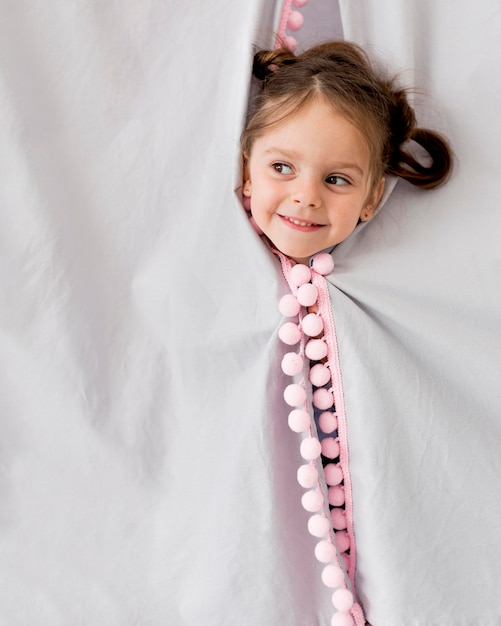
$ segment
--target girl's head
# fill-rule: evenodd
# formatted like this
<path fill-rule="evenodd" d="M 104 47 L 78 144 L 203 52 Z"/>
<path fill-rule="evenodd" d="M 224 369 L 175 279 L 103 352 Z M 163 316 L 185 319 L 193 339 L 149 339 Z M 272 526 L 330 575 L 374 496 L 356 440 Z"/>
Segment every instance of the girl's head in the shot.
<path fill-rule="evenodd" d="M 451 167 L 450 153 L 446 142 L 434 132 L 416 128 L 416 119 L 403 90 L 394 88 L 393 81 L 378 75 L 361 49 L 349 42 L 333 42 L 313 47 L 297 57 L 287 50 L 263 51 L 255 55 L 253 74 L 264 82 L 253 114 L 242 136 L 242 150 L 244 166 L 244 195 L 250 197 L 253 216 L 258 225 L 279 250 L 300 261 L 321 250 L 339 243 L 351 233 L 360 219 L 366 221 L 371 218 L 383 192 L 385 175 L 397 175 L 422 188 L 433 188 L 446 179 Z M 421 166 L 407 149 L 411 139 L 428 151 L 432 162 L 429 167 Z M 292 246 L 287 247 L 282 241 L 290 238 Z"/>

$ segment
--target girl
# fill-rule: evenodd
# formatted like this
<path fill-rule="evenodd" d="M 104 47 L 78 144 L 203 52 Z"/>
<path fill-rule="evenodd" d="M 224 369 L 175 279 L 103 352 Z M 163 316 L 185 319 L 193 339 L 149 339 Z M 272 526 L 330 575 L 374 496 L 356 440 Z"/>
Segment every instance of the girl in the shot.
<path fill-rule="evenodd" d="M 451 171 L 451 153 L 445 140 L 434 131 L 417 128 L 415 116 L 403 90 L 374 70 L 364 52 L 353 43 L 335 42 L 316 46 L 296 57 L 286 49 L 259 52 L 255 57 L 253 73 L 263 83 L 254 112 L 242 136 L 243 190 L 255 223 L 279 257 L 291 292 L 280 300 L 280 312 L 289 319 L 280 329 L 279 337 L 286 345 L 300 347 L 283 355 L 282 372 L 294 379 L 285 387 L 284 401 L 292 409 L 287 420 L 292 430 L 303 435 L 299 450 L 303 461 L 296 478 L 305 491 L 300 502 L 309 514 L 308 532 L 320 540 L 315 547 L 315 556 L 323 565 L 322 582 L 333 591 L 333 626 L 364 625 L 366 620 L 355 593 L 356 550 L 348 453 L 347 429 L 334 325 L 325 275 L 334 267 L 328 251 L 352 234 L 358 223 L 371 220 L 383 195 L 386 175 L 394 175 L 426 190 L 444 183 Z M 429 164 L 421 164 L 413 155 L 412 142 L 421 146 L 429 155 Z"/>
<path fill-rule="evenodd" d="M 315 46 L 296 57 L 289 50 L 262 51 L 255 55 L 253 74 L 264 83 L 253 114 L 242 136 L 244 175 L 243 195 L 251 200 L 251 210 L 254 221 L 274 247 L 297 262 L 304 263 L 315 253 L 330 248 L 348 237 L 359 222 L 371 220 L 383 194 L 386 175 L 394 175 L 425 189 L 433 188 L 446 180 L 451 168 L 450 150 L 445 140 L 433 131 L 417 128 L 414 112 L 408 103 L 405 91 L 396 87 L 393 81 L 377 74 L 361 48 L 347 42 L 333 42 Z M 421 165 L 412 154 L 409 142 L 420 144 L 431 157 L 431 165 Z"/>

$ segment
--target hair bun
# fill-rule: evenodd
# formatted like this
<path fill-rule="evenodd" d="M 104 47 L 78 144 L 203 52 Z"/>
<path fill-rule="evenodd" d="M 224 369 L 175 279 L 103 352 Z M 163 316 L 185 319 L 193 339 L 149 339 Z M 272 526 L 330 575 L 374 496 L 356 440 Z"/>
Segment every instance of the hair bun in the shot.
<path fill-rule="evenodd" d="M 285 65 L 290 65 L 296 62 L 296 58 L 293 53 L 285 49 L 278 49 L 276 50 L 261 50 L 255 54 L 253 64 L 253 75 L 260 80 L 265 80 L 274 74 L 277 69 Z"/>

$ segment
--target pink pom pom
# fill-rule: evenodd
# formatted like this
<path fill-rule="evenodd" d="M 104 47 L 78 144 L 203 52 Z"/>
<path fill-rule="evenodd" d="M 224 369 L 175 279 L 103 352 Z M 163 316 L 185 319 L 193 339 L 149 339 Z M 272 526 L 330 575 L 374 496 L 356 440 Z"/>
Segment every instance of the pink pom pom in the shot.
<path fill-rule="evenodd" d="M 311 279 L 311 271 L 309 267 L 303 264 L 296 264 L 291 268 L 290 275 L 291 282 L 298 287 L 309 282 Z"/>
<path fill-rule="evenodd" d="M 334 545 L 330 542 L 325 540 L 321 540 L 315 547 L 315 556 L 318 561 L 322 563 L 328 563 L 336 558 L 336 549 Z"/>
<path fill-rule="evenodd" d="M 299 484 L 303 487 L 308 489 L 312 487 L 317 483 L 318 477 L 318 472 L 316 468 L 313 464 L 306 464 L 300 466 L 297 471 L 297 480 Z"/>
<path fill-rule="evenodd" d="M 309 376 L 310 381 L 314 386 L 318 387 L 322 387 L 330 381 L 331 377 L 329 369 L 324 365 L 319 363 L 313 366 L 310 371 Z"/>
<path fill-rule="evenodd" d="M 262 235 L 263 233 L 263 232 L 256 222 L 254 218 L 250 216 L 249 221 L 253 228 L 258 235 Z"/>
<path fill-rule="evenodd" d="M 338 457 L 340 452 L 340 448 L 338 440 L 332 437 L 329 437 L 322 440 L 321 444 L 322 448 L 322 454 L 326 457 L 330 459 L 334 459 Z"/>
<path fill-rule="evenodd" d="M 301 325 L 303 332 L 307 335 L 311 337 L 315 337 L 319 335 L 323 330 L 323 323 L 322 319 L 318 314 L 310 313 L 303 318 Z"/>
<path fill-rule="evenodd" d="M 331 412 L 325 412 L 320 415 L 318 420 L 320 428 L 324 433 L 329 434 L 333 432 L 337 429 L 338 426 L 337 415 Z M 317 366 L 316 364 L 311 371 Z"/>
<path fill-rule="evenodd" d="M 288 417 L 288 424 L 291 430 L 298 433 L 304 432 L 309 429 L 310 425 L 310 418 L 309 414 L 306 410 L 300 409 L 295 409 L 291 411 Z"/>
<path fill-rule="evenodd" d="M 323 570 L 321 575 L 322 581 L 327 587 L 334 588 L 338 587 L 344 584 L 345 576 L 343 570 L 339 566 L 332 564 L 326 566 Z"/>
<path fill-rule="evenodd" d="M 292 0 L 292 5 L 298 8 L 304 7 L 307 4 L 308 0 Z"/>
<path fill-rule="evenodd" d="M 324 410 L 328 409 L 333 406 L 334 400 L 332 392 L 325 388 L 321 388 L 316 390 L 313 394 L 312 399 L 314 406 L 319 409 Z"/>
<path fill-rule="evenodd" d="M 339 508 L 335 508 L 330 511 L 332 524 L 335 530 L 342 530 L 346 529 L 347 525 L 346 520 L 346 514 L 344 510 Z"/>
<path fill-rule="evenodd" d="M 330 254 L 325 253 L 321 253 L 316 255 L 313 259 L 312 266 L 316 273 L 326 276 L 331 273 L 334 267 L 334 263 L 333 259 Z"/>
<path fill-rule="evenodd" d="M 342 506 L 345 502 L 345 495 L 343 486 L 339 485 L 335 485 L 337 486 L 332 486 L 328 488 L 328 500 L 330 505 L 335 506 Z"/>
<path fill-rule="evenodd" d="M 305 347 L 305 353 L 307 357 L 311 360 L 317 361 L 321 360 L 327 356 L 328 349 L 326 344 L 323 339 L 312 339 L 308 341 Z"/>
<path fill-rule="evenodd" d="M 332 463 L 330 463 L 325 466 L 324 472 L 326 481 L 329 486 L 335 486 L 341 483 L 343 479 L 343 474 L 342 470 L 340 466 Z"/>
<path fill-rule="evenodd" d="M 301 337 L 301 332 L 298 326 L 291 322 L 287 322 L 281 326 L 278 332 L 279 337 L 284 344 L 291 345 L 295 345 L 300 341 Z"/>
<path fill-rule="evenodd" d="M 247 212 L 250 212 L 251 210 L 251 200 L 250 198 L 246 196 L 242 196 L 242 204 L 244 208 Z"/>
<path fill-rule="evenodd" d="M 301 355 L 294 352 L 290 352 L 285 354 L 282 360 L 281 365 L 282 370 L 286 375 L 290 376 L 294 376 L 303 370 L 303 358 Z"/>
<path fill-rule="evenodd" d="M 302 507 L 307 511 L 312 512 L 316 512 L 320 510 L 323 506 L 324 500 L 322 493 L 317 489 L 313 489 L 304 493 L 301 499 Z"/>
<path fill-rule="evenodd" d="M 297 45 L 297 41 L 294 37 L 286 35 L 285 38 L 286 47 L 292 52 L 296 51 Z"/>
<path fill-rule="evenodd" d="M 308 530 L 311 535 L 317 537 L 323 537 L 330 532 L 330 525 L 328 520 L 323 515 L 319 514 L 314 514 L 308 521 Z"/>
<path fill-rule="evenodd" d="M 296 316 L 299 312 L 301 306 L 295 296 L 291 294 L 285 294 L 280 300 L 279 305 L 279 309 L 280 313 L 286 317 L 292 317 Z"/>
<path fill-rule="evenodd" d="M 310 283 L 306 283 L 298 288 L 297 294 L 297 298 L 300 304 L 306 307 L 311 306 L 317 301 L 318 295 L 318 291 L 315 285 Z"/>
<path fill-rule="evenodd" d="M 321 445 L 318 439 L 314 437 L 307 437 L 301 442 L 300 447 L 300 453 L 302 457 L 306 460 L 310 461 L 318 458 L 321 452 Z"/>
<path fill-rule="evenodd" d="M 348 533 L 345 531 L 339 531 L 335 533 L 335 542 L 338 549 L 341 553 L 345 553 L 350 547 L 350 541 Z"/>
<path fill-rule="evenodd" d="M 354 626 L 354 622 L 352 616 L 348 613 L 335 613 L 331 619 L 331 626 Z"/>
<path fill-rule="evenodd" d="M 344 612 L 348 612 L 352 608 L 354 600 L 353 599 L 353 594 L 347 589 L 338 589 L 333 593 L 332 598 L 332 602 L 335 608 L 339 611 Z"/>
<path fill-rule="evenodd" d="M 302 405 L 306 400 L 306 391 L 301 385 L 297 384 L 290 384 L 285 388 L 283 396 L 285 401 L 289 406 L 296 407 Z"/>
<path fill-rule="evenodd" d="M 300 30 L 304 23 L 304 18 L 302 14 L 297 11 L 291 11 L 288 18 L 287 23 L 287 28 L 292 31 L 296 31 Z"/>

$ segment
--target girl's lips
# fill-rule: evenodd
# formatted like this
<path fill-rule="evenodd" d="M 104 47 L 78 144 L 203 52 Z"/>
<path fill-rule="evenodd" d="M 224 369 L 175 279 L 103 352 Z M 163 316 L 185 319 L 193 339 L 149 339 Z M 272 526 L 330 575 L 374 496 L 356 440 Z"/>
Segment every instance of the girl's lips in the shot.
<path fill-rule="evenodd" d="M 294 217 L 279 215 L 280 219 L 289 227 L 295 230 L 299 230 L 305 232 L 312 232 L 317 230 L 323 227 L 324 225 L 306 221 L 305 220 Z"/>

